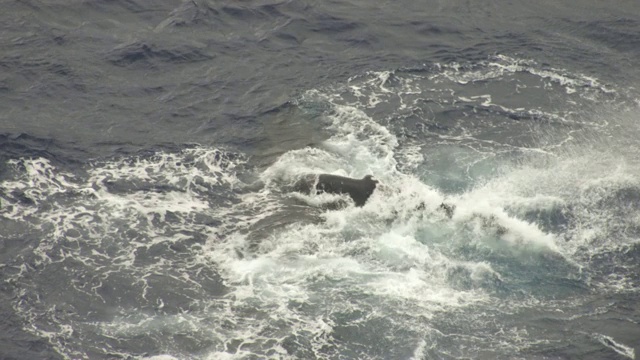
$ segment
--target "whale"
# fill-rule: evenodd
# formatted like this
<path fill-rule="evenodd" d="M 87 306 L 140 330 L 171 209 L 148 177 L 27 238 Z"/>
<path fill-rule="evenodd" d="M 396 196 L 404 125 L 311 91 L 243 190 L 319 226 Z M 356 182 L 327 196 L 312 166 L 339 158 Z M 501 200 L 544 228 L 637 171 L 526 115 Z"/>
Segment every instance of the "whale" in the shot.
<path fill-rule="evenodd" d="M 352 178 L 329 174 L 307 174 L 294 183 L 293 190 L 294 191 L 306 194 L 329 193 L 334 194 L 348 194 L 358 208 L 364 206 L 369 198 L 373 193 L 379 182 L 374 179 L 372 175 L 367 175 L 361 179 Z M 497 236 L 502 236 L 508 233 L 509 229 L 500 223 L 499 219 L 494 215 L 487 215 L 475 213 L 471 215 L 470 220 L 477 219 L 481 221 L 481 226 L 488 229 L 493 229 Z M 442 202 L 435 210 L 442 212 L 448 219 L 453 219 L 456 209 L 456 205 L 450 203 Z M 423 201 L 413 210 L 418 211 L 425 211 L 429 206 Z"/>
<path fill-rule="evenodd" d="M 367 175 L 360 179 L 352 178 L 329 174 L 310 174 L 304 176 L 294 184 L 294 191 L 306 194 L 322 193 L 341 194 L 345 194 L 349 195 L 357 207 L 363 207 L 376 188 L 378 181 L 374 179 L 372 175 Z"/>

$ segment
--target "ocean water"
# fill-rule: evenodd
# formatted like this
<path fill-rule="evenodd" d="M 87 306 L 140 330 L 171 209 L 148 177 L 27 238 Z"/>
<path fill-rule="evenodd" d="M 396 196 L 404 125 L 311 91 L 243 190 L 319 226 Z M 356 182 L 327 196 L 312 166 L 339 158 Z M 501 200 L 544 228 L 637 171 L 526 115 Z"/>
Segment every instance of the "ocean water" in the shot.
<path fill-rule="evenodd" d="M 640 4 L 636 1 L 268 1 L 27 0 L 2 2 L 0 27 L 0 359 L 637 359 L 640 349 Z M 381 184 L 363 207 L 356 207 L 343 195 L 303 195 L 288 190 L 302 175 L 326 173 L 360 178 L 371 173 Z M 444 203 L 455 209 L 449 218 L 439 206 Z"/>

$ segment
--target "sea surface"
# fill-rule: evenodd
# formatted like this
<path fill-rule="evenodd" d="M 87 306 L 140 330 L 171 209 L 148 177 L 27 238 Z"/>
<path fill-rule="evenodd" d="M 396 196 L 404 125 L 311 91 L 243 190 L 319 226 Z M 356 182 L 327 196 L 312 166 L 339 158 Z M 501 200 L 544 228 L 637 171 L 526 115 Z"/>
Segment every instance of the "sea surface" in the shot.
<path fill-rule="evenodd" d="M 345 0 L 337 1 L 205 0 L 0 0 L 0 359 L 636 359 L 640 357 L 640 3 L 636 0 L 479 0 L 475 1 Z M 295 193 L 290 186 L 304 176 L 318 172 L 353 177 L 372 175 L 381 183 L 364 207 L 356 207 L 346 195 Z"/>

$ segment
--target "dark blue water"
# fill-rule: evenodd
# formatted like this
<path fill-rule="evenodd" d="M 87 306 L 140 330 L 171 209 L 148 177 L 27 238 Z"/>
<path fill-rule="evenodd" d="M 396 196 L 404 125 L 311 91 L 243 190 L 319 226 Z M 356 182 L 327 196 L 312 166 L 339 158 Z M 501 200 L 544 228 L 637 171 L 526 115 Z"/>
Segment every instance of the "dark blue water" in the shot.
<path fill-rule="evenodd" d="M 2 359 L 562 359 L 635 359 L 640 347 L 640 93 L 640 6 L 637 2 L 411 1 L 272 2 L 264 1 L 133 1 L 5 1 L 0 16 L 0 353 Z M 308 173 L 327 173 L 360 178 L 370 173 L 382 183 L 363 207 L 355 207 L 345 195 L 289 193 L 290 185 Z M 439 206 L 444 203 L 455 209 L 449 217 Z"/>

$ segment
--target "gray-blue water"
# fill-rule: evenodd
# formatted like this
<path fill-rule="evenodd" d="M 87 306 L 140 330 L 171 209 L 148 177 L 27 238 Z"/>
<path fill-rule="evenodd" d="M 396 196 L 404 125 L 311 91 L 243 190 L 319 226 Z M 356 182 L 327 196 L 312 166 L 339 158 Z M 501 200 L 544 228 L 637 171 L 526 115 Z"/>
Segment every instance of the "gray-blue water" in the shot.
<path fill-rule="evenodd" d="M 2 1 L 0 16 L 0 359 L 635 359 L 640 349 L 640 6 L 637 1 L 203 1 L 26 1 Z M 370 173 L 381 183 L 364 207 L 355 207 L 345 195 L 288 193 L 291 184 L 308 173 L 327 173 L 360 178 Z M 450 217 L 440 207 L 443 202 L 454 209 Z"/>

